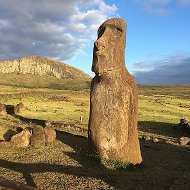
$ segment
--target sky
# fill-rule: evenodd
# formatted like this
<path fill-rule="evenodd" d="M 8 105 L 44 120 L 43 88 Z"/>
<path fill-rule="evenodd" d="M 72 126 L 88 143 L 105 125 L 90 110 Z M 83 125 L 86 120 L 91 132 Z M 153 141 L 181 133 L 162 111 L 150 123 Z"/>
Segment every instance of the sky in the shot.
<path fill-rule="evenodd" d="M 136 77 L 138 83 L 143 84 L 190 84 L 190 0 L 89 0 L 0 0 L 0 60 L 10 60 L 19 58 L 23 56 L 36 55 L 41 55 L 56 59 L 76 67 L 93 76 L 91 70 L 92 60 L 93 44 L 97 37 L 97 29 L 107 18 L 123 18 L 127 23 L 127 41 L 125 57 L 126 57 L 126 66 L 130 73 Z"/>

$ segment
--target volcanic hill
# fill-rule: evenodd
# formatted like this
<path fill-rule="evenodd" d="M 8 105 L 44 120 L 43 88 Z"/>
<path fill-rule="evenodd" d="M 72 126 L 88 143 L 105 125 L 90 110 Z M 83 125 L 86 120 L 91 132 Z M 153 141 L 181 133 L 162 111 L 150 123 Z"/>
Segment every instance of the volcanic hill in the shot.
<path fill-rule="evenodd" d="M 39 56 L 27 56 L 29 57 L 24 57 L 20 59 L 11 61 L 1 61 L 0 64 L 0 73 L 8 73 L 27 74 L 40 75 L 38 76 L 46 75 L 53 76 L 57 78 L 90 78 L 90 76 L 78 69 L 61 62 L 47 57 Z"/>
<path fill-rule="evenodd" d="M 10 61 L 0 61 L 0 85 L 16 86 L 34 88 L 45 88 L 62 89 L 77 90 L 88 89 L 90 85 L 91 77 L 87 74 L 80 70 L 76 68 L 56 60 L 47 57 L 39 56 L 30 56 Z"/>

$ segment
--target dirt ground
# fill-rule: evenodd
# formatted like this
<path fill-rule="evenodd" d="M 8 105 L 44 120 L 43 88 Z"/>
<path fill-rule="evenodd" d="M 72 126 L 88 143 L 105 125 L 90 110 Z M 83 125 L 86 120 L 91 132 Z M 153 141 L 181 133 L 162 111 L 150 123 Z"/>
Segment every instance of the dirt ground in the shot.
<path fill-rule="evenodd" d="M 89 156 L 88 151 L 88 142 L 86 137 L 81 135 L 75 135 L 68 132 L 61 131 L 57 131 L 57 140 L 53 143 L 45 147 L 37 149 L 30 147 L 26 149 L 1 149 L 0 154 L 0 166 L 1 176 L 25 183 L 31 186 L 49 190 L 52 189 L 109 189 L 135 190 L 139 189 L 162 190 L 190 190 L 190 164 L 189 160 L 190 152 L 190 148 L 188 145 L 184 147 L 177 145 L 177 142 L 172 144 L 162 141 L 163 142 L 154 143 L 151 141 L 140 140 L 143 159 L 143 163 L 137 166 L 129 166 L 125 169 L 109 169 L 104 166 L 95 158 Z"/>

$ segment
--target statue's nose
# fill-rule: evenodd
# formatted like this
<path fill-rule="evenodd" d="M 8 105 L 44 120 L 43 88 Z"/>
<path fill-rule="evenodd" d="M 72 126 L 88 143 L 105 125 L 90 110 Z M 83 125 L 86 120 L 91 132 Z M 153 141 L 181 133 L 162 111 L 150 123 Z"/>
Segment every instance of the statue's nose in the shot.
<path fill-rule="evenodd" d="M 94 46 L 98 49 L 106 47 L 105 46 L 105 40 L 104 42 L 103 38 L 99 38 L 99 39 L 95 41 Z"/>

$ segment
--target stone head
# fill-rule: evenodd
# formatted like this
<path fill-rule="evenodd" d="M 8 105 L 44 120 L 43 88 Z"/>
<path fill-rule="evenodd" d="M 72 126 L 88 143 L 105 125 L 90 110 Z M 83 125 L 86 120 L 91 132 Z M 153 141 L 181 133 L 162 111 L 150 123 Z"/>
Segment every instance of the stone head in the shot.
<path fill-rule="evenodd" d="M 124 55 L 126 43 L 126 29 L 127 27 L 125 22 L 123 19 L 115 18 L 111 18 L 113 19 L 109 19 L 106 21 L 99 27 L 98 32 L 98 37 L 94 44 L 93 57 L 92 71 L 96 73 L 96 75 L 100 75 L 105 74 L 116 71 L 125 65 L 124 59 Z"/>

